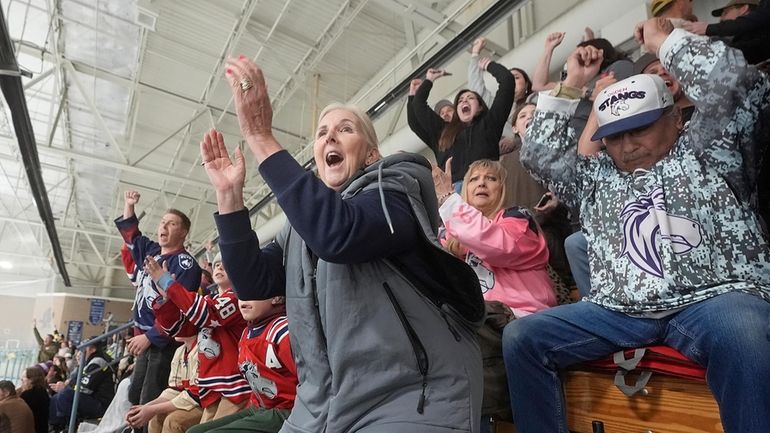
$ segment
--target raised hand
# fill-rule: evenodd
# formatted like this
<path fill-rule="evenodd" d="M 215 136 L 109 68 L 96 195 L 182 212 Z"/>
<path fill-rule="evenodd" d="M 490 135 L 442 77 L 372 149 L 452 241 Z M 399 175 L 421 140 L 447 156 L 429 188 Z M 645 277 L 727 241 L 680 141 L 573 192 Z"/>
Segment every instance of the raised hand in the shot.
<path fill-rule="evenodd" d="M 151 277 L 155 284 L 155 290 L 160 294 L 163 299 L 167 299 L 167 291 L 159 285 L 159 280 L 164 274 L 168 274 L 168 270 L 167 261 L 164 261 L 162 268 L 152 256 L 147 256 L 144 262 L 144 272 Z M 171 274 L 170 277 L 175 280 L 175 274 Z"/>
<path fill-rule="evenodd" d="M 550 34 L 546 37 L 545 44 L 545 49 L 551 51 L 552 51 L 558 46 L 562 43 L 566 33 L 564 32 L 555 32 Z"/>
<path fill-rule="evenodd" d="M 487 57 L 484 57 L 479 59 L 478 64 L 480 68 L 486 71 L 488 66 L 492 61 L 491 59 Z"/>
<path fill-rule="evenodd" d="M 657 55 L 659 48 L 674 28 L 670 20 L 665 18 L 653 18 L 637 24 L 634 31 L 634 36 L 638 43 L 644 47 L 649 52 Z"/>
<path fill-rule="evenodd" d="M 567 63 L 567 76 L 564 82 L 565 85 L 576 88 L 583 88 L 592 78 L 598 74 L 603 60 L 603 51 L 592 46 L 577 47 L 568 58 Z"/>
<path fill-rule="evenodd" d="M 599 93 L 607 87 L 619 81 L 615 77 L 614 72 L 611 71 L 598 80 L 596 82 L 590 98 L 591 101 L 595 100 Z"/>
<path fill-rule="evenodd" d="M 200 145 L 201 159 L 208 177 L 216 192 L 219 211 L 222 214 L 234 212 L 243 208 L 243 188 L 245 180 L 245 162 L 244 157 L 240 149 L 236 149 L 233 162 L 230 158 L 221 133 L 213 128 L 205 133 Z"/>
<path fill-rule="evenodd" d="M 432 81 L 434 81 L 439 78 L 446 75 L 450 75 L 443 69 L 441 69 L 429 68 L 426 74 L 426 79 Z"/>
<path fill-rule="evenodd" d="M 474 41 L 471 48 L 471 51 L 473 55 L 478 55 L 485 46 L 486 44 L 486 38 L 482 37 L 480 37 L 475 40 Z"/>
<path fill-rule="evenodd" d="M 446 161 L 444 171 L 437 165 L 433 165 L 432 170 L 432 177 L 434 184 L 436 194 L 438 198 L 444 197 L 448 194 L 454 191 L 451 179 L 451 172 L 452 174 L 451 165 L 452 159 L 451 157 Z"/>
<path fill-rule="evenodd" d="M 136 191 L 132 191 L 130 190 L 124 192 L 124 203 L 128 205 L 134 205 L 138 203 L 140 198 L 140 193 Z"/>
<path fill-rule="evenodd" d="M 282 149 L 272 134 L 272 120 L 273 112 L 263 73 L 261 69 L 253 62 L 244 56 L 237 58 L 228 58 L 225 73 L 229 80 L 242 136 L 246 140 L 259 163 Z"/>
<path fill-rule="evenodd" d="M 416 92 L 424 80 L 417 78 L 416 79 L 412 79 L 410 83 L 409 93 L 407 93 L 411 96 L 416 94 Z"/>
<path fill-rule="evenodd" d="M 164 262 L 162 266 L 151 256 L 147 256 L 144 262 L 144 269 L 145 273 L 151 277 L 153 281 L 157 284 L 160 279 L 164 274 L 168 273 L 168 269 L 167 262 Z"/>
<path fill-rule="evenodd" d="M 698 22 L 693 22 L 687 21 L 682 24 L 682 28 L 691 33 L 699 35 L 705 35 L 707 27 L 708 27 L 708 23 L 704 22 L 696 21 Z"/>

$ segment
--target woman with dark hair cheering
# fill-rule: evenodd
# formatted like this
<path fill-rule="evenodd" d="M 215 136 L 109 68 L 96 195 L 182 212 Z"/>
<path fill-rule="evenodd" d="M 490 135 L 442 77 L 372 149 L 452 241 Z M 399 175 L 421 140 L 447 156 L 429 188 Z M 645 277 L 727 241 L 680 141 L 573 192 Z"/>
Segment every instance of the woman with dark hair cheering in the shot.
<path fill-rule="evenodd" d="M 499 160 L 499 142 L 512 106 L 516 87 L 513 75 L 505 67 L 486 58 L 481 58 L 478 65 L 494 76 L 498 83 L 498 89 L 491 106 L 488 107 L 482 97 L 476 92 L 466 89 L 460 90 L 454 100 L 455 113 L 451 121 L 446 123 L 429 106 L 427 100 L 434 81 L 447 73 L 441 69 L 429 69 L 423 82 L 414 96 L 412 109 L 417 121 L 428 139 L 426 143 L 433 151 L 440 166 L 444 166 L 448 157 L 453 157 L 452 182 L 459 191 L 462 179 L 470 164 L 479 159 Z"/>

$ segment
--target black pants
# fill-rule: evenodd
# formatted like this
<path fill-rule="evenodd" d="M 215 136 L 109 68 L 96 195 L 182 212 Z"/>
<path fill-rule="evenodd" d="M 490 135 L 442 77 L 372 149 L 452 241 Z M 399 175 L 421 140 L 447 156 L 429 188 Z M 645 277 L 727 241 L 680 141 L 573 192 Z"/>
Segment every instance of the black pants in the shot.
<path fill-rule="evenodd" d="M 52 397 L 50 401 L 49 422 L 52 425 L 58 425 L 65 426 L 68 424 L 71 413 L 75 393 L 72 388 L 67 387 Z M 97 418 L 103 416 L 106 408 L 101 402 L 90 395 L 81 394 L 79 398 L 77 416 L 84 418 Z"/>
<path fill-rule="evenodd" d="M 136 358 L 133 371 L 131 384 L 129 390 L 128 399 L 133 404 L 144 404 L 157 398 L 160 394 L 168 385 L 168 377 L 170 373 L 170 364 L 177 345 L 172 342 L 163 348 L 152 345 L 149 348 Z"/>

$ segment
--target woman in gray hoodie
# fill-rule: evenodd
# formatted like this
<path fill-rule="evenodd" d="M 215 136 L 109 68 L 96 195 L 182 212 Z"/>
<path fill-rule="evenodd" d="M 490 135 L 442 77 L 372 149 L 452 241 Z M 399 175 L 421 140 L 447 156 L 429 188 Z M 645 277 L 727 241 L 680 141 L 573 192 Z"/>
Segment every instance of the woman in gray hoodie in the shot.
<path fill-rule="evenodd" d="M 260 165 L 259 169 L 290 222 L 273 242 L 262 248 L 251 226 L 242 195 L 245 173 L 244 158 L 238 149 L 232 162 L 219 132 L 210 130 L 201 144 L 201 157 L 217 195 L 218 213 L 215 217 L 220 235 L 220 248 L 239 299 L 266 299 L 276 295 L 285 296 L 290 330 L 299 379 L 295 405 L 281 432 L 478 432 L 482 384 L 481 358 L 474 331 L 485 314 L 477 278 L 467 266 L 442 250 L 435 237 L 439 221 L 429 162 L 419 156 L 404 153 L 381 159 L 374 129 L 368 117 L 354 106 L 331 105 L 321 113 L 313 151 L 319 177 L 305 170 L 278 144 L 271 132 L 272 112 L 261 70 L 246 58 L 228 60 L 228 71 L 243 136 Z"/>

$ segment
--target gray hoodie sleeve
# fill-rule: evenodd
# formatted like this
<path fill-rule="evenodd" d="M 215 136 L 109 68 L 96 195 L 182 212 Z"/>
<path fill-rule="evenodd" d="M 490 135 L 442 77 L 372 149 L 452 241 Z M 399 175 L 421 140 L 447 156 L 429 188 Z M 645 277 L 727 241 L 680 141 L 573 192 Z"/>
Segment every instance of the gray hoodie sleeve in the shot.
<path fill-rule="evenodd" d="M 468 89 L 478 93 L 487 104 L 491 104 L 494 96 L 485 86 L 485 83 L 483 77 L 485 71 L 478 65 L 479 56 L 471 56 L 469 61 L 468 70 Z"/>

